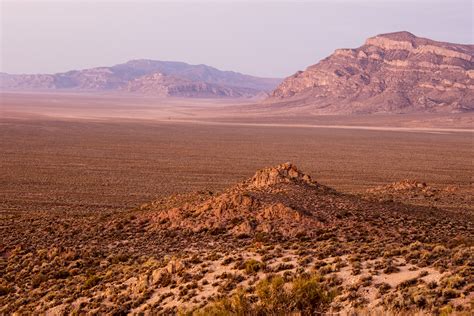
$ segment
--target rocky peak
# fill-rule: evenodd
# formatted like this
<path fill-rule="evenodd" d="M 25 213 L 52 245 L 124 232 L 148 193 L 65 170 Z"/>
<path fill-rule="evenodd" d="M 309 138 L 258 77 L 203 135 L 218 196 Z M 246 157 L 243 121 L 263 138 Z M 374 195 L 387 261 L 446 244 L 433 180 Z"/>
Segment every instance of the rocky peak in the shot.
<path fill-rule="evenodd" d="M 297 167 L 291 163 L 287 162 L 288 163 L 281 164 L 275 167 L 265 168 L 258 171 L 256 173 L 251 179 L 251 185 L 257 188 L 267 187 L 273 185 L 281 183 L 286 183 L 297 182 L 309 184 L 313 183 L 310 176 L 299 171 Z"/>
<path fill-rule="evenodd" d="M 159 210 L 153 217 L 154 224 L 161 229 L 167 228 L 193 231 L 197 232 L 202 231 L 223 231 L 231 233 L 237 236 L 244 235 L 251 235 L 256 232 L 277 233 L 287 236 L 293 236 L 301 232 L 306 228 L 319 226 L 319 220 L 315 217 L 311 216 L 305 211 L 305 207 L 294 208 L 288 195 L 294 195 L 299 200 L 303 200 L 310 196 L 318 196 L 318 194 L 331 194 L 324 187 L 312 182 L 310 176 L 303 173 L 290 163 L 285 163 L 277 166 L 260 170 L 251 178 L 230 188 L 222 193 L 210 196 L 206 195 L 196 199 L 190 203 L 184 203 L 180 206 L 169 208 L 163 208 L 164 201 L 158 201 L 142 206 L 142 210 L 159 208 Z M 277 184 L 288 184 L 284 186 L 272 187 Z"/>
<path fill-rule="evenodd" d="M 429 53 L 447 58 L 457 58 L 468 62 L 473 60 L 472 49 L 471 45 L 456 45 L 448 43 L 439 42 L 424 38 L 418 37 L 408 32 L 404 31 L 400 32 L 381 34 L 367 39 L 365 43 L 366 46 L 375 46 L 387 50 L 404 50 L 412 54 L 425 54 Z"/>
<path fill-rule="evenodd" d="M 411 33 L 406 31 L 400 31 L 402 32 L 397 32 L 381 34 L 377 35 L 366 40 L 365 45 L 369 45 L 376 40 L 384 42 L 383 41 L 387 42 L 390 41 L 404 42 L 412 44 L 412 45 L 417 41 L 418 37 Z"/>

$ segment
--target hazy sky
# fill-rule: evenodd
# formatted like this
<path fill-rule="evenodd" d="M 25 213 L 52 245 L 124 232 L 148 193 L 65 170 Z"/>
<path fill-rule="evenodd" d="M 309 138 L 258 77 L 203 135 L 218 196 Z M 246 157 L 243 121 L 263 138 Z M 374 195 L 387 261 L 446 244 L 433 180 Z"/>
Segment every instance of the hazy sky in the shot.
<path fill-rule="evenodd" d="M 301 1 L 284 2 L 280 1 L 171 1 L 79 1 L 67 0 L 51 2 L 46 1 L 1 0 L 1 46 L 0 65 L 1 71 L 13 73 L 50 73 L 90 67 L 112 65 L 136 58 L 183 61 L 194 64 L 206 64 L 225 70 L 232 70 L 260 76 L 287 76 L 314 63 L 332 53 L 336 48 L 360 46 L 366 38 L 381 33 L 403 30 L 407 30 L 417 35 L 443 41 L 462 43 L 473 43 L 473 9 L 471 0 L 437 0 L 359 1 L 355 0 Z"/>

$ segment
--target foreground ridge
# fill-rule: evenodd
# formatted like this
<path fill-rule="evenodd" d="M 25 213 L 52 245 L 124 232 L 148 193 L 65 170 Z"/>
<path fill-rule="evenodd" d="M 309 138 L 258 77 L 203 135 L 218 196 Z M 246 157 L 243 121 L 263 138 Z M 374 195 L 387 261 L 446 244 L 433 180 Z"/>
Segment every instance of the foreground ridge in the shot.
<path fill-rule="evenodd" d="M 345 194 L 318 183 L 290 162 L 256 171 L 255 175 L 221 192 L 201 192 L 171 196 L 147 203 L 127 212 L 76 214 L 66 214 L 59 212 L 25 212 L 2 219 L 9 231 L 2 234 L 0 290 L 0 314 L 25 313 L 71 314 L 75 313 L 197 315 L 216 315 L 241 314 L 245 315 L 339 313 L 346 316 L 359 312 L 387 314 L 422 312 L 435 315 L 452 310 L 469 316 L 474 292 L 471 269 L 474 262 L 474 215 L 467 202 L 454 199 L 456 191 L 435 188 L 418 181 L 407 180 L 374 189 L 360 195 Z M 445 200 L 455 209 L 442 207 Z M 418 201 L 420 194 L 428 200 Z"/>

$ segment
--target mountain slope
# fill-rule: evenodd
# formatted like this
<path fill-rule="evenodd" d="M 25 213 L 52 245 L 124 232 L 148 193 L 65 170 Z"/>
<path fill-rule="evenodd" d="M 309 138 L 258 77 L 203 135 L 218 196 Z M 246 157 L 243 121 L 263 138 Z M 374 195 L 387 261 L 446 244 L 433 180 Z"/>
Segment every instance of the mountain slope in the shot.
<path fill-rule="evenodd" d="M 399 32 L 379 35 L 368 39 L 363 46 L 355 49 L 338 49 L 333 54 L 316 64 L 285 79 L 272 93 L 268 102 L 285 104 L 316 113 L 359 113 L 392 112 L 398 113 L 431 111 L 440 112 L 470 111 L 474 109 L 474 45 L 468 45 L 445 43 L 417 37 L 409 32 Z"/>
<path fill-rule="evenodd" d="M 135 93 L 154 95 L 164 97 L 202 97 L 206 98 L 219 97 L 228 97 L 232 98 L 247 97 L 257 96 L 261 91 L 259 90 L 241 87 L 232 87 L 201 81 L 195 81 L 178 77 L 175 75 L 164 75 L 161 73 L 153 73 L 153 74 L 141 76 L 128 82 L 122 90 Z"/>
<path fill-rule="evenodd" d="M 13 75 L 2 73 L 0 77 L 0 89 L 31 90 L 70 89 L 81 91 L 129 91 L 163 95 L 163 90 L 173 90 L 166 96 L 221 97 L 231 97 L 254 96 L 267 91 L 271 91 L 281 80 L 270 78 L 261 78 L 228 71 L 222 71 L 206 65 L 190 65 L 186 63 L 148 60 L 133 60 L 126 63 L 113 66 L 69 71 L 64 73 L 31 75 Z M 174 88 L 168 89 L 171 82 Z"/>
<path fill-rule="evenodd" d="M 225 86 L 252 89 L 262 91 L 272 91 L 281 81 L 281 79 L 273 78 L 263 78 L 246 75 L 231 71 L 222 71 L 206 65 L 191 65 L 181 62 L 173 62 L 146 60 L 132 60 L 132 61 L 112 67 L 116 73 L 123 71 L 126 73 L 139 73 L 142 75 L 159 72 L 165 75 L 172 75 L 176 77 L 193 81 L 198 81 Z"/>

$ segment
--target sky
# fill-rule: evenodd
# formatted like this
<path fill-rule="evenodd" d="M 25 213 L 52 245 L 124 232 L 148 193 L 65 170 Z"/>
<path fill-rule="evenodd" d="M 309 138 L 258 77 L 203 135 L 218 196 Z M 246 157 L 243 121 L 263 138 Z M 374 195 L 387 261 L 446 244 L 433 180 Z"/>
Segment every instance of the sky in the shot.
<path fill-rule="evenodd" d="M 206 64 L 222 70 L 231 70 L 253 75 L 269 77 L 286 77 L 326 57 L 338 48 L 349 48 L 361 46 L 366 38 L 382 33 L 406 30 L 418 36 L 431 38 L 435 40 L 469 44 L 473 44 L 473 6 L 471 0 L 431 0 L 364 1 L 352 0 L 296 1 L 241 0 L 201 1 L 196 0 L 182 1 L 80 1 L 73 0 L 49 1 L 0 0 L 0 25 L 1 29 L 0 50 L 0 71 L 11 73 L 53 73 L 99 66 L 109 66 L 133 59 L 146 59 L 182 61 L 194 64 Z"/>

